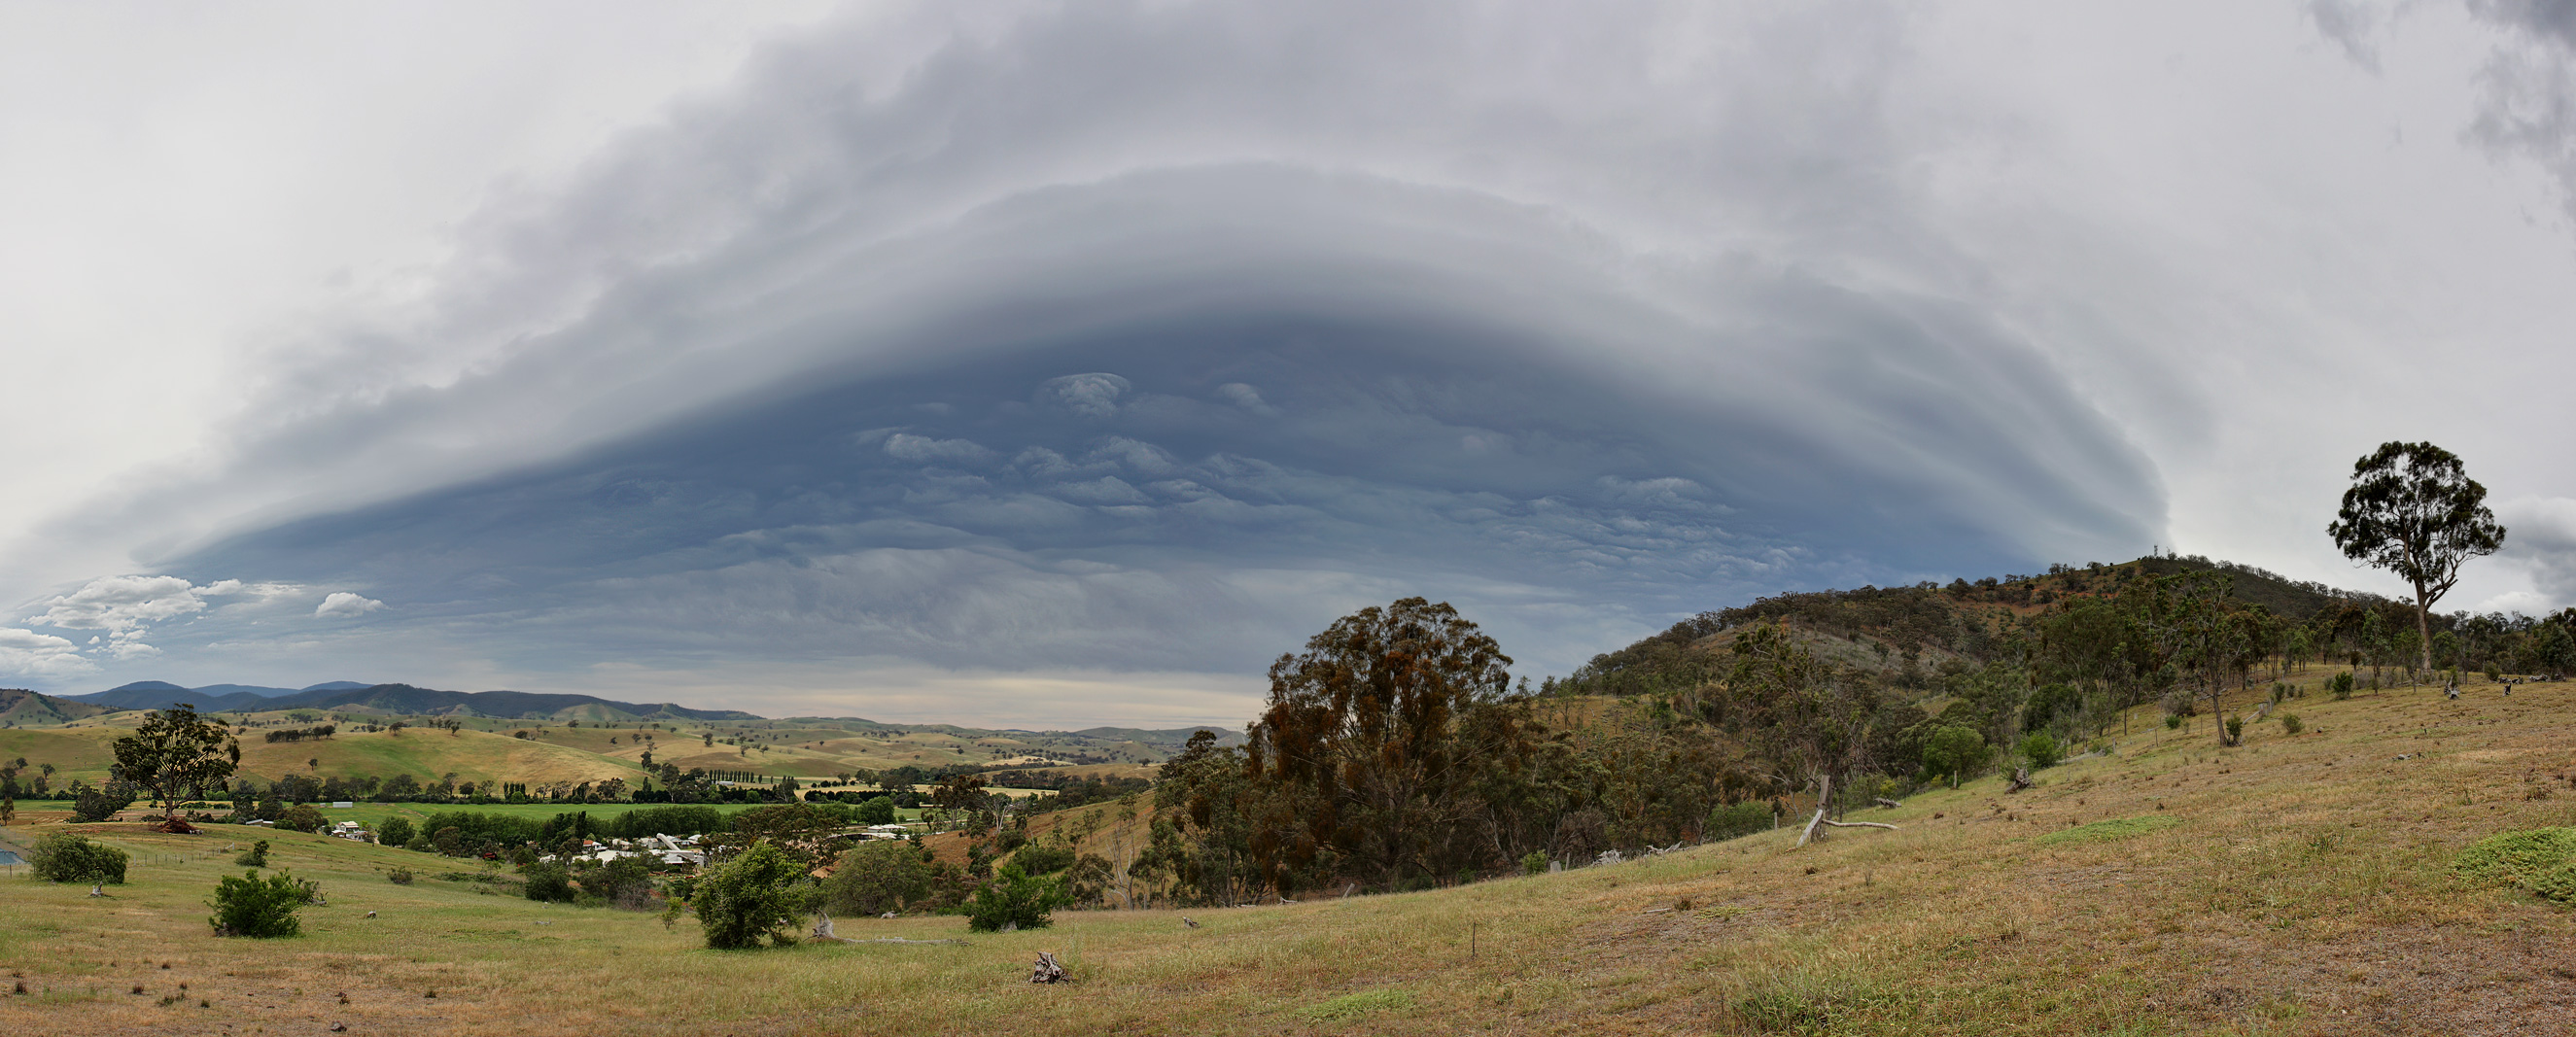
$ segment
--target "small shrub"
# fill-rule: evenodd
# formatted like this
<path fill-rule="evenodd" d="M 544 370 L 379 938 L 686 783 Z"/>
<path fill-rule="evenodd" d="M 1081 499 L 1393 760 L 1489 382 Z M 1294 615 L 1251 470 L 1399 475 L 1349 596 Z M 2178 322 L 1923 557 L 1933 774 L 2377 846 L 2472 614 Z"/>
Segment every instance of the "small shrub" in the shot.
<path fill-rule="evenodd" d="M 415 879 L 414 873 L 406 867 L 395 867 L 387 873 L 388 880 L 394 884 L 407 886 L 413 883 Z"/>
<path fill-rule="evenodd" d="M 976 891 L 964 906 L 971 932 L 995 932 L 1013 928 L 1025 930 L 1047 927 L 1052 924 L 1051 911 L 1071 901 L 1060 881 L 1028 874 L 1015 863 L 1006 863 L 1000 867 L 995 879 Z"/>
<path fill-rule="evenodd" d="M 2054 738 L 2045 732 L 2033 732 L 2025 738 L 2021 746 L 2022 755 L 2028 759 L 2034 767 L 2044 768 L 2056 765 L 2064 759 L 2062 749 Z"/>
<path fill-rule="evenodd" d="M 208 920 L 217 935 L 273 938 L 295 936 L 301 931 L 297 911 L 311 899 L 314 890 L 283 873 L 264 879 L 255 871 L 248 871 L 240 878 L 224 877 L 219 884 L 211 905 L 217 913 Z"/>
<path fill-rule="evenodd" d="M 1534 850 L 1522 858 L 1519 863 L 1525 875 L 1535 875 L 1543 873 L 1547 870 L 1549 860 L 1544 851 Z"/>
<path fill-rule="evenodd" d="M 2244 722 L 2242 716 L 2229 716 L 2224 725 L 2228 741 L 2231 745 L 2241 743 Z"/>
<path fill-rule="evenodd" d="M 2294 714 L 2284 713 L 2280 719 L 2284 732 L 2289 735 L 2297 735 L 2303 732 L 2303 722 Z"/>
<path fill-rule="evenodd" d="M 270 843 L 265 840 L 258 840 L 252 848 L 237 856 L 233 863 L 238 866 L 254 868 L 267 866 Z"/>
<path fill-rule="evenodd" d="M 33 876 L 42 881 L 84 883 L 97 887 L 106 884 L 124 884 L 129 856 L 124 851 L 91 841 L 77 834 L 62 833 L 46 836 L 30 848 L 27 854 Z"/>
<path fill-rule="evenodd" d="M 2339 701 L 2350 699 L 2354 693 L 2356 684 L 2354 674 L 2348 671 L 2333 676 L 2329 681 L 2327 687 L 2333 698 Z"/>
<path fill-rule="evenodd" d="M 2167 714 L 2164 719 L 2164 726 L 2169 730 L 2175 730 L 2180 728 L 2183 723 L 2183 717 L 2177 714 Z"/>

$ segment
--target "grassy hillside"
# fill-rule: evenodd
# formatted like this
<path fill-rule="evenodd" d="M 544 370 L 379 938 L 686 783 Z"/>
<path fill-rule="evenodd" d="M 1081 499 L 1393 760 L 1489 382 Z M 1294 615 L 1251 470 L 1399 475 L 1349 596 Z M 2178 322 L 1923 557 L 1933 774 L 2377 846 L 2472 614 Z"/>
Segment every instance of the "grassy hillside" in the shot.
<path fill-rule="evenodd" d="M 560 745 L 477 731 L 442 732 L 414 729 L 401 732 L 343 732 L 331 738 L 269 744 L 255 738 L 243 740 L 242 768 L 250 774 L 273 777 L 289 773 L 442 776 L 453 771 L 461 781 L 581 782 L 620 778 L 634 784 L 643 772 L 632 763 Z"/>
<path fill-rule="evenodd" d="M 2115 565 L 2057 566 L 2043 575 L 2015 575 L 1938 585 L 1785 593 L 1744 605 L 1701 614 L 1627 646 L 1598 655 L 1565 679 L 1550 678 L 1547 686 L 1575 693 L 1670 694 L 1713 680 L 1722 673 L 1735 631 L 1752 622 L 1786 621 L 1811 650 L 1835 663 L 1893 674 L 1912 665 L 1928 673 L 1951 661 L 1982 661 L 2004 653 L 2008 632 L 2087 599 L 2112 597 L 2131 582 L 2186 572 L 2218 570 L 2230 574 L 2230 596 L 2296 624 L 2348 608 L 2388 608 L 2386 598 L 2288 579 L 2262 569 L 2199 557 L 2153 556 Z"/>
<path fill-rule="evenodd" d="M 81 889 L 0 878 L 0 956 L 30 993 L 0 999 L 0 1028 L 31 1035 L 142 1031 L 231 1032 L 475 1033 L 1050 1034 L 1073 1033 L 1632 1033 L 2031 1034 L 2554 1033 L 2576 1013 L 2576 911 L 2450 872 L 2460 849 L 2496 832 L 2576 822 L 2576 684 L 2473 685 L 2458 703 L 2426 690 L 2291 701 L 2307 733 L 2262 723 L 2239 749 L 2146 722 L 2114 752 L 2040 772 L 2037 788 L 2009 795 L 1990 778 L 1867 814 L 1901 831 L 1850 829 L 1802 850 L 1784 830 L 1631 863 L 1422 893 L 1225 910 L 1159 911 L 1068 913 L 1050 930 L 969 937 L 960 918 L 841 921 L 844 936 L 964 940 L 963 944 L 818 944 L 742 953 L 704 952 L 688 923 L 668 931 L 650 915 L 539 906 L 433 876 L 422 855 L 273 832 L 277 862 L 322 883 L 330 904 L 306 910 L 308 936 L 279 942 L 216 939 L 202 923 L 226 839 L 88 828 L 138 854 L 130 883 L 97 900 Z M 1040 948 L 1060 953 L 1078 982 L 1033 988 L 1026 967 Z M 409 888 L 381 879 L 397 863 L 424 872 Z"/>
<path fill-rule="evenodd" d="M 109 711 L 107 707 L 50 696 L 23 689 L 0 688 L 0 724 L 23 726 L 41 724 L 57 724 L 99 715 Z"/>

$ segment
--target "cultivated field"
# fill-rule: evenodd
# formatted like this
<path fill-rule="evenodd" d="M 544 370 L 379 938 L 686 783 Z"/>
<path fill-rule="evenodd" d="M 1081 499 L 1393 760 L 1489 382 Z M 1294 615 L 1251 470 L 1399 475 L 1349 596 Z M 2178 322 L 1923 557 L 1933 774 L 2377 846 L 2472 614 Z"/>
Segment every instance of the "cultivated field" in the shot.
<path fill-rule="evenodd" d="M 2041 772 L 2040 787 L 2010 796 L 1991 778 L 1866 814 L 1903 831 L 1847 830 L 1801 851 L 1780 831 L 1634 863 L 1413 894 L 1222 910 L 1060 913 L 1052 930 L 968 937 L 962 919 L 842 920 L 842 936 L 965 940 L 964 944 L 820 944 L 747 952 L 705 952 L 691 923 L 482 895 L 476 865 L 327 839 L 268 832 L 278 864 L 322 883 L 330 904 L 305 911 L 307 936 L 275 942 L 211 937 L 202 902 L 227 865 L 229 835 L 179 838 L 95 825 L 88 830 L 137 853 L 132 881 L 95 900 L 82 888 L 0 880 L 0 962 L 29 993 L 0 996 L 0 1030 L 16 1034 L 346 1032 L 540 1034 L 1603 1033 L 1796 1032 L 1893 1034 L 2576 1033 L 2576 914 L 2523 893 L 2454 879 L 2448 865 L 2460 847 L 2497 831 L 2576 822 L 2576 685 L 2474 686 L 2456 703 L 2423 689 L 2291 701 L 2308 733 L 2259 723 L 2238 750 L 2138 719 L 2116 753 Z M 1031 987 L 1026 967 L 1039 949 L 1059 951 L 1078 982 Z M 415 886 L 391 885 L 380 870 L 401 863 L 422 874 Z"/>

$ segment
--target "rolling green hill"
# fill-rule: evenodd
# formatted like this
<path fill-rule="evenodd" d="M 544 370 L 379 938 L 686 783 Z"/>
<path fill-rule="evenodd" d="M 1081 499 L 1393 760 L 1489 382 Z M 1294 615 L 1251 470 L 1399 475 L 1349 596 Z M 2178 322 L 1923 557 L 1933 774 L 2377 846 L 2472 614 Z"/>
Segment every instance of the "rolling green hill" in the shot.
<path fill-rule="evenodd" d="M 23 726 L 39 724 L 58 724 L 99 715 L 113 711 L 106 707 L 46 695 L 23 689 L 0 689 L 0 724 Z"/>

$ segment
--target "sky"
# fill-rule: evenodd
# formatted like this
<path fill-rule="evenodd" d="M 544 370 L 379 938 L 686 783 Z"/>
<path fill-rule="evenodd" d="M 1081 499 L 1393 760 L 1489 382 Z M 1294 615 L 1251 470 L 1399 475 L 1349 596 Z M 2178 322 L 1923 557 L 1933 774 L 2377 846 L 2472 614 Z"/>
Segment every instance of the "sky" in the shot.
<path fill-rule="evenodd" d="M 2180 550 L 2393 596 L 2403 588 L 2342 558 L 2324 534 L 2354 460 L 2388 439 L 2432 440 L 2464 456 L 2511 534 L 2441 606 L 2532 613 L 2576 603 L 2576 490 L 2565 455 L 2576 321 L 2576 5 L 2538 0 L 2155 4 L 1212 2 L 620 3 L 7 4 L 0 16 L 0 367 L 15 448 L 0 478 L 0 682 L 71 694 L 142 679 L 297 686 L 335 679 L 579 693 L 765 712 L 1004 726 L 1237 723 L 1257 712 L 1267 663 L 1352 609 L 1414 595 L 1456 603 L 1536 679 L 1697 613 L 1785 591 L 1997 575 Z"/>

